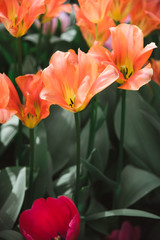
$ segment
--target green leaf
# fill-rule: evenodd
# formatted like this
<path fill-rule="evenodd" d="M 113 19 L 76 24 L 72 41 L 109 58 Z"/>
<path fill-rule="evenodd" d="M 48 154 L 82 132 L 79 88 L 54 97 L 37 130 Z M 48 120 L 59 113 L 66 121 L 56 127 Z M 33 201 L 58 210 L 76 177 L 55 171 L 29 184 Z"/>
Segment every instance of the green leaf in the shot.
<path fill-rule="evenodd" d="M 108 130 L 106 123 L 107 106 L 104 110 L 99 106 L 98 105 L 97 112 L 97 117 L 96 132 L 94 138 L 94 147 L 96 150 L 91 161 L 93 165 L 99 169 L 100 171 L 104 171 L 107 164 L 107 161 L 109 152 L 110 144 Z M 84 160 L 86 158 L 87 154 L 89 137 L 90 123 L 90 119 L 85 125 L 82 130 L 81 133 L 81 156 Z"/>
<path fill-rule="evenodd" d="M 11 142 L 17 133 L 18 125 L 19 120 L 18 119 L 16 116 L 13 116 L 8 122 L 2 125 L 1 126 L 1 141 L 3 145 L 0 149 L 0 154 L 2 154 L 5 150 L 7 147 Z"/>
<path fill-rule="evenodd" d="M 23 39 L 32 43 L 37 44 L 38 42 L 38 34 L 36 33 L 32 33 L 34 34 L 27 34 L 26 37 L 25 35 Z"/>
<path fill-rule="evenodd" d="M 106 188 L 109 189 L 115 189 L 117 187 L 117 183 L 112 180 L 108 178 L 98 169 L 93 165 L 88 162 L 89 161 L 81 160 L 84 165 L 87 169 L 93 181 L 95 181 L 99 180 L 105 183 L 106 184 Z"/>
<path fill-rule="evenodd" d="M 24 237 L 19 233 L 15 231 L 9 230 L 3 230 L 5 231 L 1 231 L 0 234 L 0 239 L 3 240 L 24 240 Z"/>
<path fill-rule="evenodd" d="M 8 168 L 8 175 L 10 178 L 11 183 L 12 181 L 13 186 L 12 190 L 9 195 L 7 199 L 0 210 L 0 228 L 1 230 L 10 229 L 12 228 L 15 222 L 20 211 L 21 207 L 23 203 L 25 191 L 26 183 L 26 168 L 22 168 L 19 172 L 19 173 L 15 180 L 15 176 L 13 173 L 12 168 Z"/>
<path fill-rule="evenodd" d="M 121 177 L 121 191 L 119 197 L 119 208 L 125 208 L 133 204 L 154 189 L 160 186 L 160 178 L 159 178 L 155 175 L 142 169 L 140 169 L 130 165 L 128 165 L 123 171 Z"/>
<path fill-rule="evenodd" d="M 66 166 L 75 164 L 75 153 L 76 149 L 75 132 L 75 128 L 74 115 L 70 112 L 60 108 L 61 107 L 53 106 L 55 107 L 51 109 L 51 113 L 49 117 L 45 120 L 45 125 L 47 133 L 47 135 L 48 149 L 50 153 L 52 158 L 53 168 L 53 174 L 55 174 L 61 170 Z"/>
<path fill-rule="evenodd" d="M 159 141 L 160 137 L 160 118 L 151 106 L 146 103 L 138 93 L 139 92 L 135 92 L 127 91 L 126 108 L 126 113 L 125 130 L 124 143 L 124 147 L 128 153 L 132 153 L 132 163 L 134 163 L 134 155 L 137 161 L 139 159 L 140 163 L 136 162 L 136 166 L 139 167 L 146 166 L 146 170 L 149 170 L 159 176 L 160 174 L 160 163 L 159 159 L 160 153 Z M 120 100 L 116 110 L 115 117 L 115 127 L 118 139 L 120 135 L 120 114 L 121 102 Z"/>
<path fill-rule="evenodd" d="M 85 217 L 85 221 L 90 221 L 97 220 L 103 218 L 113 217 L 118 216 L 122 216 L 139 217 L 150 218 L 159 220 L 160 218 L 160 217 L 156 215 L 145 211 L 130 209 L 116 209 L 116 210 L 100 212 L 100 213 L 93 214 L 89 216 Z"/>
<path fill-rule="evenodd" d="M 55 182 L 55 187 L 54 187 L 56 192 L 58 196 L 61 195 L 63 195 L 72 194 L 75 186 L 76 167 L 75 165 L 73 166 L 72 166 L 64 170 Z"/>
<path fill-rule="evenodd" d="M 38 175 L 36 179 L 34 185 L 35 183 L 34 190 L 33 199 L 36 199 L 41 197 L 44 196 L 47 190 L 48 181 L 51 182 L 52 180 L 52 176 L 50 170 L 52 170 L 52 164 L 50 164 L 50 169 L 49 169 L 48 164 L 49 166 L 49 158 L 50 156 L 48 152 L 47 141 L 46 130 L 42 121 L 37 127 L 35 133 L 36 137 L 35 138 L 35 151 L 34 149 L 35 155 L 35 166 L 34 166 L 37 171 Z"/>
<path fill-rule="evenodd" d="M 35 57 L 34 59 L 31 55 L 27 55 L 24 61 L 23 66 L 23 71 L 22 69 L 23 75 L 31 73 L 29 74 L 33 74 L 35 71 L 36 66 L 36 62 Z"/>
<path fill-rule="evenodd" d="M 74 39 L 76 35 L 77 34 L 76 29 L 72 28 L 67 28 L 69 29 L 65 32 L 61 34 L 61 39 L 62 39 L 68 42 L 72 42 Z"/>

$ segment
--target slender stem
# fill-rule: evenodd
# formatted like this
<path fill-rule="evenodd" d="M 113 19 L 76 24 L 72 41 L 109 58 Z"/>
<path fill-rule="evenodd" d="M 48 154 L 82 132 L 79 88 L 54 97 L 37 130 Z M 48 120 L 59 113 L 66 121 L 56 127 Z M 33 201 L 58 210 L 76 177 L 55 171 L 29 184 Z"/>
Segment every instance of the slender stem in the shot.
<path fill-rule="evenodd" d="M 122 97 L 121 114 L 121 119 L 120 134 L 119 151 L 118 159 L 117 172 L 117 178 L 118 186 L 115 192 L 114 207 L 116 206 L 117 200 L 120 190 L 120 183 L 121 173 L 123 165 L 123 148 L 124 142 L 125 126 L 125 120 L 126 104 L 126 90 L 122 90 Z"/>
<path fill-rule="evenodd" d="M 78 113 L 76 113 L 74 114 L 75 120 L 76 133 L 77 149 L 77 156 L 76 171 L 76 182 L 75 195 L 74 197 L 75 203 L 77 206 L 78 208 L 79 200 L 80 182 L 80 121 Z"/>
<path fill-rule="evenodd" d="M 98 107 L 97 101 L 98 103 L 97 98 L 99 96 L 95 96 L 92 100 L 91 107 L 91 117 L 90 124 L 89 139 L 88 145 L 87 158 L 88 158 L 90 154 L 93 149 L 94 145 L 94 141 L 96 130 L 97 113 L 97 105 Z"/>
<path fill-rule="evenodd" d="M 98 41 L 98 27 L 96 22 L 95 24 L 95 31 L 96 41 Z"/>
<path fill-rule="evenodd" d="M 17 140 L 17 147 L 16 151 L 17 159 L 16 164 L 17 166 L 20 165 L 22 152 L 22 141 L 23 143 L 22 138 L 22 123 L 19 119 L 18 131 Z M 17 49 L 18 65 L 18 76 L 22 75 L 22 45 L 21 38 L 17 38 Z M 20 100 L 22 102 L 23 97 L 22 93 L 19 88 L 17 89 Z"/>
<path fill-rule="evenodd" d="M 120 178 L 121 172 L 123 165 L 123 149 L 124 141 L 125 125 L 125 119 L 126 103 L 126 90 L 122 90 L 122 100 L 121 115 L 121 121 L 120 136 L 119 151 L 118 163 L 117 174 L 117 181 L 120 182 Z"/>
<path fill-rule="evenodd" d="M 22 75 L 22 47 L 21 38 L 17 38 L 18 53 L 18 75 Z"/>
<path fill-rule="evenodd" d="M 40 54 L 41 50 L 40 52 L 41 46 L 42 35 L 43 23 L 42 25 L 41 20 L 40 18 L 40 23 L 41 25 L 40 26 L 38 39 L 37 48 L 37 66 L 38 68 L 40 57 L 39 59 Z"/>
<path fill-rule="evenodd" d="M 30 159 L 29 166 L 30 170 L 29 179 L 29 187 L 31 193 L 33 191 L 31 191 L 33 184 L 33 180 L 34 164 L 34 127 L 33 129 L 29 129 L 30 133 Z"/>

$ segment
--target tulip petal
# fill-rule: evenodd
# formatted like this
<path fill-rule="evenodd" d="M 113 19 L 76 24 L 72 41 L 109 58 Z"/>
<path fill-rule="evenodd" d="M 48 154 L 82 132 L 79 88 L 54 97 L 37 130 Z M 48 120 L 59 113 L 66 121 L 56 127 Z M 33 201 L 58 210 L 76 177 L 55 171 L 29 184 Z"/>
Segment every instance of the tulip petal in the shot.
<path fill-rule="evenodd" d="M 17 111 L 4 109 L 0 109 L 0 123 L 3 124 L 7 122 L 7 121 L 11 119 L 11 117 L 17 113 Z"/>
<path fill-rule="evenodd" d="M 57 236 L 57 233 L 55 228 L 53 228 L 52 221 L 53 217 L 51 214 L 45 199 L 42 199 L 42 198 L 35 201 L 32 206 L 30 214 L 31 214 L 32 222 L 33 226 L 32 229 L 33 239 L 38 240 L 50 240 L 53 236 L 53 238 Z"/>
<path fill-rule="evenodd" d="M 140 229 L 137 225 L 137 227 L 133 227 L 128 221 L 125 221 L 122 226 L 121 230 L 119 232 L 119 238 L 117 239 L 122 240 L 127 240 L 129 239 L 140 240 L 140 233 L 141 235 Z"/>
<path fill-rule="evenodd" d="M 105 13 L 110 5 L 111 0 L 87 0 L 89 1 L 83 0 L 79 0 L 80 7 L 82 10 L 84 14 L 88 20 L 94 23 L 98 23 L 98 22 L 102 21 L 103 17 L 104 17 Z"/>
<path fill-rule="evenodd" d="M 51 71 L 50 75 L 53 75 L 52 78 L 57 78 L 53 81 L 57 81 L 56 82 L 56 83 L 54 82 L 54 89 L 55 87 L 59 87 L 59 93 L 60 91 L 64 93 L 66 85 L 70 88 L 73 88 L 73 91 L 76 92 L 75 80 L 76 76 L 75 67 L 76 69 L 75 63 L 77 63 L 78 59 L 76 54 L 74 51 L 66 52 L 56 51 L 52 56 L 50 61 L 50 65 L 52 64 L 53 67 Z M 58 85 L 59 86 L 55 86 L 57 83 Z M 56 75 L 55 77 L 53 76 Z M 55 68 L 55 72 L 54 70 Z"/>
<path fill-rule="evenodd" d="M 97 44 L 92 47 L 90 49 L 88 53 L 90 55 L 96 59 L 99 67 L 99 71 L 101 72 L 103 71 L 105 67 L 104 63 L 108 63 L 109 64 L 113 63 L 114 65 L 111 54 L 107 49 L 103 47 L 98 44 Z"/>
<path fill-rule="evenodd" d="M 53 19 L 51 18 L 56 17 L 61 13 L 59 12 L 64 12 L 71 13 L 72 11 L 72 6 L 69 4 L 64 4 L 65 2 L 65 0 L 45 0 L 46 13 L 44 14 L 42 18 L 43 22 L 48 22 L 46 21 Z"/>
<path fill-rule="evenodd" d="M 30 208 L 29 210 L 25 210 L 20 216 L 19 222 L 19 226 L 22 233 L 25 237 L 28 240 L 34 240 L 33 237 L 33 225 L 31 213 L 31 212 Z"/>
<path fill-rule="evenodd" d="M 153 42 L 149 44 L 144 48 L 140 52 L 135 59 L 134 64 L 134 71 L 136 71 L 143 67 L 143 66 L 146 62 L 152 53 L 153 49 L 158 47 L 154 44 L 156 43 L 154 43 Z"/>
<path fill-rule="evenodd" d="M 112 46 L 114 55 L 116 62 L 119 66 L 125 65 L 126 59 L 127 58 L 131 61 L 133 61 L 135 57 L 143 48 L 143 36 L 142 32 L 137 26 L 133 25 L 126 24 L 124 23 L 125 24 L 120 24 L 120 25 L 116 27 L 110 28 L 112 37 Z"/>
<path fill-rule="evenodd" d="M 150 81 L 153 74 L 153 71 L 150 64 L 147 65 L 147 66 L 142 69 L 138 71 L 129 78 L 123 85 L 119 87 L 120 89 L 131 90 L 139 90 L 140 87 L 146 84 Z"/>
<path fill-rule="evenodd" d="M 58 233 L 63 237 L 65 238 L 67 230 L 68 230 L 70 220 L 74 215 L 72 217 L 72 208 L 68 207 L 68 204 L 64 204 L 64 203 L 61 199 L 61 197 L 57 198 L 59 199 L 51 198 L 47 198 L 47 204 L 49 208 L 51 215 L 55 217 L 53 218 L 52 219 L 52 226 L 56 229 L 56 233 Z"/>
<path fill-rule="evenodd" d="M 151 64 L 153 71 L 153 75 L 152 80 L 158 84 L 160 87 L 160 60 L 156 60 L 152 58 L 151 60 Z"/>
<path fill-rule="evenodd" d="M 98 93 L 106 88 L 114 82 L 119 78 L 119 74 L 117 69 L 113 66 L 112 65 L 108 65 L 100 75 L 99 75 L 97 79 L 92 86 L 91 90 L 90 91 L 91 94 L 94 95 Z"/>
<path fill-rule="evenodd" d="M 64 99 L 63 86 L 60 81 L 55 72 L 55 68 L 51 63 L 47 68 L 43 70 L 42 77 L 45 86 L 43 89 L 40 94 L 40 98 L 48 101 L 53 104 L 55 104 L 60 105 L 60 106 L 65 108 L 70 109 L 70 108 Z M 58 65 L 58 74 L 60 71 L 60 75 L 61 77 L 61 73 Z M 73 79 L 72 80 L 73 82 Z"/>
<path fill-rule="evenodd" d="M 9 88 L 6 80 L 5 80 L 7 76 L 4 74 L 0 74 L 0 97 L 1 95 L 0 100 L 0 108 L 3 108 L 7 106 L 9 99 Z"/>
<path fill-rule="evenodd" d="M 67 233 L 66 240 L 76 240 L 78 237 L 80 230 L 80 226 L 79 228 L 80 222 L 80 220 L 79 215 L 75 215 L 69 224 L 69 228 Z"/>

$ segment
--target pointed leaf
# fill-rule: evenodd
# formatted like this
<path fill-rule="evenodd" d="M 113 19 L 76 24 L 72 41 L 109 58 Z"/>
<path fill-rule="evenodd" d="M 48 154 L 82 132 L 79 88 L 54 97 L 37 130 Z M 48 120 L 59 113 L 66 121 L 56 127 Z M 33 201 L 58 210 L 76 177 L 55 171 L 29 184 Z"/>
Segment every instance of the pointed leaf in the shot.
<path fill-rule="evenodd" d="M 160 218 L 160 216 L 158 216 L 154 214 L 144 211 L 131 209 L 115 209 L 117 210 L 107 211 L 106 211 L 98 213 L 85 217 L 85 220 L 88 221 L 98 220 L 98 219 L 111 217 L 118 216 L 122 216 L 139 217 L 150 218 L 159 220 Z"/>
<path fill-rule="evenodd" d="M 128 91 L 126 101 L 126 111 L 125 130 L 124 143 L 124 147 L 128 153 L 132 153 L 132 162 L 134 162 L 134 157 L 140 161 L 139 164 L 137 161 L 136 165 L 139 167 L 146 165 L 146 169 L 148 169 L 159 176 L 160 174 L 160 163 L 159 159 L 160 153 L 159 141 L 160 137 L 160 118 L 151 106 L 144 101 L 138 92 L 132 92 Z M 115 127 L 118 138 L 120 137 L 120 114 L 121 102 L 119 101 L 116 111 L 115 116 Z"/>
<path fill-rule="evenodd" d="M 100 180 L 106 184 L 106 188 L 111 189 L 115 189 L 117 187 L 117 183 L 112 180 L 108 178 L 99 170 L 93 165 L 91 164 L 87 161 L 83 160 L 81 160 L 84 165 L 87 169 L 93 181 L 98 180 Z"/>
<path fill-rule="evenodd" d="M 9 230 L 3 230 L 5 231 L 1 231 L 0 234 L 0 239 L 3 240 L 24 240 L 24 237 L 19 233 L 15 231 Z"/>
<path fill-rule="evenodd" d="M 26 168 L 22 168 L 19 173 L 17 177 L 11 192 L 6 201 L 0 210 L 0 228 L 1 230 L 10 229 L 12 228 L 16 220 L 22 206 L 24 198 L 26 182 Z M 10 170 L 9 175 L 11 178 L 13 175 Z"/>
<path fill-rule="evenodd" d="M 159 178 L 155 175 L 142 169 L 140 169 L 130 165 L 128 165 L 123 171 L 121 177 L 121 190 L 119 198 L 119 208 L 127 207 L 133 204 L 154 189 L 160 186 L 160 178 Z"/>

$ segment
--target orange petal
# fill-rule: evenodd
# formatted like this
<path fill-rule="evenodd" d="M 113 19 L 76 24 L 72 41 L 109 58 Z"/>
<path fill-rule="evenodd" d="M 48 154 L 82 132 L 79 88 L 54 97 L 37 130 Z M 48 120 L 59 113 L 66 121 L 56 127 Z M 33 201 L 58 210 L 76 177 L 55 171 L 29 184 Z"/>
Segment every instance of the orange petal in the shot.
<path fill-rule="evenodd" d="M 151 80 L 153 73 L 153 69 L 151 68 L 151 64 L 148 64 L 147 66 L 142 69 L 138 71 L 134 74 L 127 80 L 126 81 L 121 87 L 119 87 L 120 89 L 131 90 L 139 90 L 140 87 L 146 84 Z"/>
<path fill-rule="evenodd" d="M 0 97 L 1 95 L 0 100 L 0 108 L 5 108 L 7 106 L 9 99 L 9 89 L 6 79 L 7 76 L 4 74 L 0 74 L 0 87 L 1 85 L 0 90 Z"/>
<path fill-rule="evenodd" d="M 152 58 L 151 60 L 151 64 L 153 71 L 153 75 L 152 80 L 158 84 L 159 86 L 160 84 L 160 60 L 156 60 Z"/>
<path fill-rule="evenodd" d="M 21 105 L 19 97 L 17 92 L 13 84 L 9 78 L 5 75 L 4 74 L 5 78 L 5 79 L 8 85 L 9 91 L 9 101 L 7 107 L 8 109 L 13 110 L 18 112 L 20 111 L 20 107 Z"/>
<path fill-rule="evenodd" d="M 106 12 L 107 12 L 111 2 L 110 0 L 87 0 L 89 1 L 83 0 L 79 0 L 80 7 L 82 10 L 84 14 L 88 20 L 94 23 L 98 23 L 99 22 L 103 19 Z"/>
<path fill-rule="evenodd" d="M 44 86 L 43 82 L 42 81 L 42 70 L 41 70 L 35 74 L 27 74 L 23 76 L 20 76 L 16 78 L 16 81 L 20 88 L 25 98 L 25 103 L 23 107 L 23 113 L 21 117 L 22 121 L 24 121 L 25 125 L 28 121 L 28 126 L 33 127 L 34 127 L 36 123 L 36 126 L 40 120 L 48 116 L 49 112 L 49 108 L 50 104 L 46 101 L 41 99 L 40 97 L 40 93 Z M 29 120 L 28 114 L 31 114 L 32 116 Z M 34 120 L 33 118 L 34 115 Z"/>
<path fill-rule="evenodd" d="M 107 49 L 103 47 L 98 44 L 96 45 L 95 45 L 92 47 L 90 49 L 88 53 L 90 55 L 96 59 L 99 67 L 99 72 L 102 72 L 105 68 L 105 63 L 112 64 L 110 63 L 114 64 L 112 58 L 111 53 Z"/>
<path fill-rule="evenodd" d="M 10 110 L 4 109 L 0 109 L 0 123 L 3 124 L 7 122 L 9 120 L 10 120 L 13 115 L 17 113 L 18 112 Z"/>
<path fill-rule="evenodd" d="M 63 12 L 71 13 L 72 11 L 72 6 L 69 4 L 64 4 L 65 2 L 65 0 L 45 0 L 46 12 L 43 16 L 42 21 L 45 22 L 49 21 L 50 20 L 54 17 L 57 17 L 60 13 L 60 12 L 64 11 Z"/>
<path fill-rule="evenodd" d="M 91 85 L 97 76 L 98 65 L 97 64 L 96 59 L 95 59 L 91 56 L 88 54 L 83 53 L 79 48 L 78 53 L 79 70 L 79 81 L 78 86 L 80 85 L 83 80 L 86 76 L 89 76 L 90 80 L 90 87 Z"/>
<path fill-rule="evenodd" d="M 43 70 L 42 76 L 42 80 L 43 80 L 45 86 L 41 92 L 40 94 L 40 98 L 48 101 L 53 104 L 56 104 L 61 106 L 65 108 L 70 108 L 64 99 L 63 88 L 61 85 L 61 82 L 57 77 L 55 73 L 55 69 L 51 63 L 47 68 Z M 63 82 L 63 77 L 62 80 Z"/>
<path fill-rule="evenodd" d="M 83 36 L 87 43 L 89 47 L 93 46 L 93 45 L 96 40 L 102 45 L 103 45 L 110 35 L 110 31 L 109 28 L 115 26 L 115 24 L 113 20 L 109 17 L 106 14 L 103 19 L 103 20 L 97 23 L 97 28 L 95 27 L 95 23 L 90 22 L 83 13 L 81 9 L 79 8 L 77 4 L 74 4 L 73 6 L 75 11 L 77 23 L 75 23 L 79 26 Z"/>
<path fill-rule="evenodd" d="M 75 103 L 75 107 L 76 109 L 80 108 L 81 110 L 85 108 L 90 99 L 89 99 L 87 103 L 85 101 L 86 99 L 88 94 L 89 94 L 91 86 L 91 80 L 90 76 L 86 76 L 86 78 L 85 76 L 79 87 L 76 95 Z"/>
<path fill-rule="evenodd" d="M 76 85 L 75 81 L 76 75 L 76 71 L 75 71 L 78 59 L 76 54 L 74 51 L 64 52 L 58 51 L 54 53 L 51 58 L 50 63 L 56 71 L 55 70 L 54 74 L 52 70 L 51 76 L 53 74 L 55 75 L 56 73 L 56 77 L 55 81 L 57 81 L 57 87 L 62 90 L 60 91 L 65 91 L 65 86 L 72 88 L 73 88 L 73 91 L 76 92 Z M 55 82 L 54 84 L 56 84 Z"/>
<path fill-rule="evenodd" d="M 112 37 L 112 45 L 114 57 L 117 65 L 121 66 L 125 64 L 126 58 L 130 59 L 131 62 L 139 52 L 139 51 L 143 49 L 143 36 L 142 31 L 136 26 L 127 24 L 123 23 L 125 24 L 121 24 L 116 27 L 110 28 Z"/>
<path fill-rule="evenodd" d="M 93 96 L 103 90 L 109 86 L 119 78 L 119 73 L 117 69 L 113 66 L 112 65 L 108 65 L 104 70 L 98 77 L 96 81 L 94 83 L 90 91 L 90 92 Z"/>
<path fill-rule="evenodd" d="M 153 43 L 151 43 L 147 45 L 146 46 L 146 47 L 141 50 L 137 56 L 134 61 L 134 70 L 136 71 L 140 69 L 147 61 L 150 56 L 151 55 L 154 48 L 156 48 L 158 47 L 154 44 L 156 43 L 151 42 Z"/>

